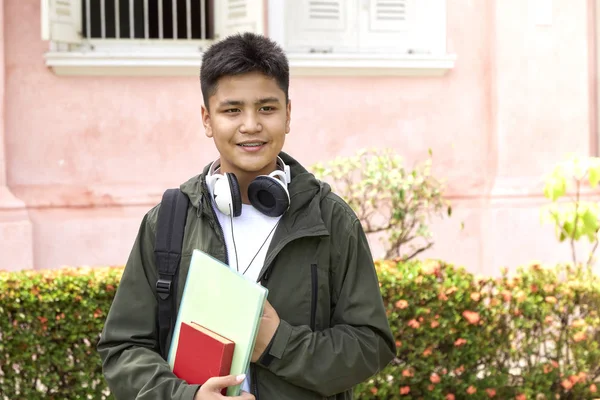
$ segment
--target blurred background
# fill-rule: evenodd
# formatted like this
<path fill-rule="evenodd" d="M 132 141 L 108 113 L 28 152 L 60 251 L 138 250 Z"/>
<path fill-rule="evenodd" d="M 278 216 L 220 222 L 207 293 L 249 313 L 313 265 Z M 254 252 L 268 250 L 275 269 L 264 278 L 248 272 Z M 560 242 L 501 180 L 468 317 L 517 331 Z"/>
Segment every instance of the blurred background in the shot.
<path fill-rule="evenodd" d="M 292 129 L 283 148 L 307 167 L 354 155 L 361 149 L 375 147 L 395 152 L 408 172 L 430 159 L 432 176 L 444 184 L 442 198 L 451 203 L 452 212 L 426 219 L 433 245 L 418 253 L 417 258 L 440 258 L 478 273 L 494 274 L 501 266 L 513 267 L 533 260 L 552 263 L 572 260 L 570 241 L 558 242 L 554 223 L 542 224 L 540 210 L 552 200 L 544 195 L 545 177 L 572 153 L 588 161 L 598 154 L 597 60 L 600 4 L 597 0 L 63 0 L 0 0 L 0 239 L 0 270 L 51 269 L 67 266 L 124 265 L 144 213 L 159 202 L 163 191 L 199 173 L 217 154 L 211 141 L 204 136 L 200 113 L 202 102 L 199 80 L 202 52 L 214 41 L 236 31 L 262 32 L 280 43 L 288 53 L 291 69 Z M 372 236 L 374 256 L 385 256 L 386 244 Z M 581 186 L 581 198 L 593 198 L 594 189 Z M 593 246 L 593 239 L 573 246 Z"/>

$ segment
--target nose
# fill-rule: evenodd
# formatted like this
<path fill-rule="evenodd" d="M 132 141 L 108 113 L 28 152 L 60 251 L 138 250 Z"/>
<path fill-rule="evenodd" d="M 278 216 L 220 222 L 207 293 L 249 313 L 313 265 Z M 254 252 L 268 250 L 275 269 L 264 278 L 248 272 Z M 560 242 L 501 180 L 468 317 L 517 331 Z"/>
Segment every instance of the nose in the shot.
<path fill-rule="evenodd" d="M 252 112 L 247 112 L 244 114 L 244 118 L 241 125 L 239 129 L 240 133 L 247 134 L 252 134 L 260 132 L 262 130 L 262 126 L 257 115 Z"/>

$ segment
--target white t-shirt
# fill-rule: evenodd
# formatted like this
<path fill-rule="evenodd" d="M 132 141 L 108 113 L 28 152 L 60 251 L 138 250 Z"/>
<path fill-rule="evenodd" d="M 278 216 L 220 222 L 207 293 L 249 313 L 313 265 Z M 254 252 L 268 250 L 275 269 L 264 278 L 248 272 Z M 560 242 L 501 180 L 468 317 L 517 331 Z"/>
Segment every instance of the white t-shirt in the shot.
<path fill-rule="evenodd" d="M 250 279 L 256 281 L 264 264 L 266 255 L 277 224 L 281 217 L 269 217 L 263 214 L 251 205 L 242 204 L 242 212 L 240 216 L 232 218 L 222 213 L 218 210 L 213 201 L 213 207 L 223 230 L 230 267 L 237 270 Z M 246 379 L 242 385 L 242 390 L 250 392 L 250 377 L 248 373 Z"/>

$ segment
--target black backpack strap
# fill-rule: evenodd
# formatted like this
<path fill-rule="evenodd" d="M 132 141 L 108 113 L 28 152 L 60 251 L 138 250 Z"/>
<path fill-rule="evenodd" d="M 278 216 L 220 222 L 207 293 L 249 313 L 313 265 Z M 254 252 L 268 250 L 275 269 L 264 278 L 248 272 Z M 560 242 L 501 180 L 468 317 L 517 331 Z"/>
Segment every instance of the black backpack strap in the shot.
<path fill-rule="evenodd" d="M 179 264 L 180 264 L 183 240 L 189 201 L 188 197 L 178 189 L 167 189 L 163 195 L 162 201 L 159 209 L 156 232 L 155 246 L 154 250 L 159 279 L 156 283 L 156 288 L 158 295 L 158 312 L 159 344 L 161 354 L 166 361 L 167 357 L 167 349 L 176 319 L 177 282 Z"/>

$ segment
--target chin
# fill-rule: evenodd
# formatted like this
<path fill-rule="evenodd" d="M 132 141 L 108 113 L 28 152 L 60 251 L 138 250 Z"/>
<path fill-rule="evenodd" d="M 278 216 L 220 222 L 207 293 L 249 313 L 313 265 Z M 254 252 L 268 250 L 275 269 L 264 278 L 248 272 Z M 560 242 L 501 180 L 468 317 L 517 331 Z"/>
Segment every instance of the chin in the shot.
<path fill-rule="evenodd" d="M 256 173 L 260 172 L 266 168 L 270 164 L 268 163 L 262 163 L 260 164 L 252 164 L 250 165 L 246 164 L 242 164 L 238 165 L 238 169 L 250 173 Z"/>
<path fill-rule="evenodd" d="M 248 160 L 248 162 L 243 161 L 238 163 L 237 166 L 240 170 L 252 173 L 260 172 L 268 168 L 275 160 L 277 156 L 271 157 L 261 157 L 260 159 L 252 160 Z"/>

